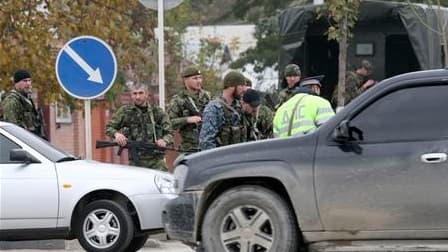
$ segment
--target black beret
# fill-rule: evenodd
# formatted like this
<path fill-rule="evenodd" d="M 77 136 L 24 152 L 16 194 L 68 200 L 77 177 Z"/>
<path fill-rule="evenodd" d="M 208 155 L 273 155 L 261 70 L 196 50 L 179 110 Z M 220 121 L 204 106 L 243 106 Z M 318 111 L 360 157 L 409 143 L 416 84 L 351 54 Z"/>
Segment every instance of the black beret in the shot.
<path fill-rule="evenodd" d="M 253 107 L 259 106 L 261 103 L 261 98 L 259 94 L 256 90 L 252 89 L 249 89 L 244 93 L 243 98 L 243 102 L 250 104 Z"/>
<path fill-rule="evenodd" d="M 17 83 L 21 81 L 22 80 L 29 78 L 31 78 L 31 74 L 28 71 L 24 70 L 19 70 L 15 72 L 14 77 L 14 83 Z"/>

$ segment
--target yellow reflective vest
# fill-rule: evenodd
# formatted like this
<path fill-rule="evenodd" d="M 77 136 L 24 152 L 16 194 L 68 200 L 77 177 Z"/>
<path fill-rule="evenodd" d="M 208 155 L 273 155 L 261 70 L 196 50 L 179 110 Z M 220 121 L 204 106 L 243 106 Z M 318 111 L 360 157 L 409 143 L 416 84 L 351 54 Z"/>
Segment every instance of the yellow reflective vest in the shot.
<path fill-rule="evenodd" d="M 313 131 L 322 124 L 331 118 L 335 114 L 329 102 L 325 99 L 321 97 L 304 93 L 298 93 L 278 108 L 275 114 L 273 124 L 273 129 L 274 137 L 285 137 L 297 135 L 303 135 Z"/>

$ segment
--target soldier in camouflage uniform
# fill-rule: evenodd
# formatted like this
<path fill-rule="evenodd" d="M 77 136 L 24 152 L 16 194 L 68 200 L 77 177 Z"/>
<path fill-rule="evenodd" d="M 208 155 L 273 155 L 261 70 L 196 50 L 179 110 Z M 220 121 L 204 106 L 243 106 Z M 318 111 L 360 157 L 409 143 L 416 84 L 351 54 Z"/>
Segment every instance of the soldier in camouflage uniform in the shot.
<path fill-rule="evenodd" d="M 247 130 L 247 141 L 253 141 L 271 138 L 273 130 L 273 118 L 272 111 L 261 103 L 261 98 L 258 92 L 252 89 L 248 89 L 244 94 L 242 99 L 243 121 L 245 126 Z"/>
<path fill-rule="evenodd" d="M 287 86 L 286 88 L 282 89 L 279 93 L 279 102 L 276 106 L 276 110 L 277 109 L 285 102 L 295 95 L 295 89 L 298 85 L 300 81 L 301 77 L 301 71 L 299 66 L 295 64 L 290 64 L 285 67 L 284 75 L 286 80 Z"/>
<path fill-rule="evenodd" d="M 217 147 L 243 142 L 245 141 L 246 131 L 244 127 L 241 115 L 241 111 L 240 98 L 244 91 L 245 87 L 245 78 L 240 72 L 232 71 L 225 75 L 223 82 L 224 86 L 222 94 L 208 103 L 204 110 L 201 130 L 200 131 L 199 141 L 200 147 L 203 150 L 211 149 Z"/>
<path fill-rule="evenodd" d="M 185 69 L 182 74 L 183 82 L 185 88 L 177 94 L 173 96 L 169 104 L 168 113 L 174 130 L 178 129 L 181 136 L 181 149 L 189 151 L 199 151 L 199 133 L 201 128 L 202 116 L 205 107 L 210 100 L 210 95 L 208 91 L 202 89 L 202 76 L 200 71 L 196 66 L 192 66 Z"/>
<path fill-rule="evenodd" d="M 372 64 L 366 60 L 362 60 L 360 67 L 357 68 L 355 72 L 351 71 L 347 73 L 345 86 L 344 105 L 346 105 L 363 92 L 367 89 L 376 84 L 376 81 L 369 79 L 373 69 Z M 332 101 L 337 104 L 337 89 L 336 87 L 333 93 Z"/>
<path fill-rule="evenodd" d="M 13 123 L 45 139 L 46 137 L 41 114 L 37 110 L 31 98 L 32 90 L 32 82 L 30 73 L 25 70 L 18 70 L 14 75 L 14 89 L 4 94 L 1 100 L 2 114 L 0 118 L 2 120 Z"/>
<path fill-rule="evenodd" d="M 148 100 L 149 94 L 148 89 L 145 85 L 139 84 L 134 84 L 131 88 L 131 96 L 133 104 L 124 105 L 120 107 L 114 115 L 112 119 L 106 126 L 106 134 L 111 137 L 121 146 L 125 146 L 128 141 L 140 141 L 148 143 L 153 143 L 160 147 L 165 147 L 173 143 L 173 133 L 170 121 L 168 115 L 159 107 L 149 104 Z M 164 158 L 164 153 L 159 151 L 145 150 L 139 150 L 138 155 L 139 159 L 138 164 L 129 156 L 130 164 L 149 168 L 153 168 L 166 171 L 167 170 Z"/>
<path fill-rule="evenodd" d="M 243 110 L 243 121 L 247 130 L 247 141 L 252 141 L 265 139 L 272 138 L 273 132 L 273 113 L 271 109 L 263 103 L 263 100 L 258 92 L 252 89 L 252 83 L 250 79 L 246 78 L 246 89 L 243 96 L 242 100 Z M 261 103 L 258 105 L 256 110 L 251 110 L 250 103 L 252 103 L 252 108 L 257 102 L 258 99 Z M 249 102 L 247 100 L 255 100 L 255 103 Z M 249 93 L 246 95 L 247 91 Z"/>

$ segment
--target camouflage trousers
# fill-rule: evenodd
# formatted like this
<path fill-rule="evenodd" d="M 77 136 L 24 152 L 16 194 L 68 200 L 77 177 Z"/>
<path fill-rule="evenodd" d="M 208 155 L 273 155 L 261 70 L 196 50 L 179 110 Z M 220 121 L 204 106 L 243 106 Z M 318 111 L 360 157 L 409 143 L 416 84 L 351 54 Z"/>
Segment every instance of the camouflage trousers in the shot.
<path fill-rule="evenodd" d="M 135 166 L 143 167 L 153 169 L 164 171 L 168 171 L 167 168 L 166 163 L 164 159 L 164 156 L 159 156 L 161 157 L 155 157 L 148 159 L 140 159 L 137 163 L 133 162 L 135 161 L 129 160 L 129 164 Z"/>

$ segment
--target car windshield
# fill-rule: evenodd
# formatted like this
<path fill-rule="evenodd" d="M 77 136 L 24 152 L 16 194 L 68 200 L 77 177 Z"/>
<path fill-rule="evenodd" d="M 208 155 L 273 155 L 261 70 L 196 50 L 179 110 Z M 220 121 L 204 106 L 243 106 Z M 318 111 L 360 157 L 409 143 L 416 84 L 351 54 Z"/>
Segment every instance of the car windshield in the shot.
<path fill-rule="evenodd" d="M 79 159 L 74 156 L 54 146 L 47 141 L 41 138 L 22 128 L 15 125 L 7 125 L 2 127 L 6 131 L 14 136 L 50 160 L 54 162 L 70 161 Z"/>

